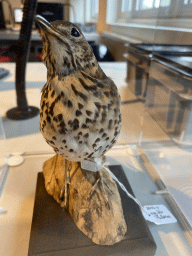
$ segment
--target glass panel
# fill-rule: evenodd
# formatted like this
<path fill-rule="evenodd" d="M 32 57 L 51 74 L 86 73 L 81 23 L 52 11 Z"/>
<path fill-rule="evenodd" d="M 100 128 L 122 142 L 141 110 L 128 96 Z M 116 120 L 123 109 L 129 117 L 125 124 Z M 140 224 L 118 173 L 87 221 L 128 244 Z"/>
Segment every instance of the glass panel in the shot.
<path fill-rule="evenodd" d="M 129 122 L 131 125 L 127 127 L 127 133 L 131 132 L 132 136 L 135 136 L 135 141 L 127 140 L 127 146 L 135 157 L 140 159 L 147 169 L 158 185 L 162 193 L 168 193 L 170 197 L 169 204 L 184 227 L 187 227 L 186 237 L 191 243 L 192 211 L 192 110 L 192 48 L 184 38 L 188 34 L 180 28 L 169 26 L 171 19 L 163 18 L 162 11 L 171 10 L 173 16 L 180 15 L 183 11 L 183 5 L 182 1 L 152 1 L 136 1 L 136 10 L 148 9 L 150 13 L 152 7 L 167 7 L 171 5 L 171 8 L 159 8 L 153 18 L 156 22 L 153 34 L 149 28 L 150 39 L 146 38 L 143 43 L 133 44 L 128 44 L 127 69 L 127 79 L 129 92 L 127 93 L 132 101 L 132 112 L 135 113 L 135 117 L 131 116 Z M 130 108 L 131 110 L 131 106 L 127 106 L 127 113 Z M 185 5 L 192 2 L 184 1 Z M 136 39 L 140 39 L 139 34 Z M 124 114 L 122 118 L 127 118 Z M 168 27 L 163 28 L 166 24 Z"/>
<path fill-rule="evenodd" d="M 92 17 L 96 18 L 96 17 L 98 13 L 99 4 L 98 0 L 92 0 Z"/>
<path fill-rule="evenodd" d="M 160 0 L 155 0 L 154 6 L 155 8 L 159 8 L 160 2 Z"/>
<path fill-rule="evenodd" d="M 128 52 L 126 56 L 126 62 L 101 62 L 100 66 L 107 76 L 111 78 L 117 86 L 121 97 L 122 126 L 120 135 L 114 147 L 106 153 L 106 161 L 111 165 L 122 165 L 136 197 L 143 205 L 152 204 L 164 204 L 177 218 L 178 222 L 172 225 L 156 226 L 147 222 L 153 236 L 157 244 L 157 256 L 182 255 L 191 256 L 192 198 L 192 94 L 192 47 L 183 42 L 185 37 L 190 38 L 190 34 L 183 33 L 181 29 L 174 29 L 169 26 L 162 31 L 162 20 L 160 16 L 161 12 L 156 10 L 152 30 L 147 30 L 144 24 L 133 26 L 129 25 L 128 30 L 133 32 L 127 40 L 137 41 L 141 42 L 124 46 L 125 36 L 121 30 L 118 40 L 110 40 L 110 45 L 115 48 L 114 52 L 124 47 Z M 0 92 L 1 96 L 0 107 L 3 116 L 0 120 L 0 168 L 4 167 L 4 161 L 8 153 L 23 154 L 25 161 L 18 167 L 11 167 L 10 183 L 6 185 L 7 192 L 1 203 L 5 204 L 8 208 L 8 212 L 14 212 L 11 220 L 5 219 L 5 225 L 13 226 L 13 231 L 9 228 L 3 229 L 10 233 L 11 241 L 3 247 L 4 256 L 9 251 L 8 256 L 15 250 L 19 250 L 21 255 L 26 255 L 28 248 L 37 177 L 37 173 L 42 171 L 42 166 L 44 162 L 55 154 L 53 150 L 45 141 L 39 129 L 39 116 L 26 120 L 19 121 L 11 120 L 6 117 L 6 112 L 16 106 L 15 88 L 15 63 L 1 64 L 8 68 L 11 74 L 0 82 Z M 46 68 L 43 63 L 28 63 L 26 77 L 26 94 L 30 105 L 39 107 L 42 89 L 47 80 Z M 138 0 L 135 8 L 151 12 L 153 7 L 168 7 L 172 1 L 152 1 Z M 126 12 L 132 8 L 132 1 L 122 0 L 122 12 Z M 21 249 L 16 240 L 11 238 L 17 238 L 18 230 L 22 230 L 19 239 L 23 241 Z M 101 105 L 98 110 L 105 116 L 106 105 Z M 141 33 L 134 38 L 135 30 L 139 28 Z M 104 100 L 108 97 L 109 93 L 105 92 Z M 117 33 L 121 26 L 115 26 Z M 119 43 L 123 34 L 123 44 Z M 96 0 L 92 2 L 97 7 Z M 148 37 L 143 38 L 145 32 Z M 98 98 L 97 92 L 94 96 Z M 87 115 L 91 115 L 89 110 Z"/>
<path fill-rule="evenodd" d="M 171 1 L 172 0 L 161 0 L 160 3 L 161 8 L 162 7 L 166 7 L 170 5 Z"/>
<path fill-rule="evenodd" d="M 3 123 L 7 145 L 7 149 L 10 154 L 18 153 L 31 152 L 37 152 L 50 151 L 50 148 L 44 140 L 40 132 L 39 127 L 39 114 L 36 117 L 24 120 L 13 120 L 6 117 L 6 113 L 7 111 L 16 107 L 16 93 L 14 88 L 15 86 L 15 63 L 10 63 L 8 64 L 4 63 L 0 65 L 4 68 L 9 70 L 9 75 L 3 79 L 0 80 L 0 86 L 1 90 L 0 92 L 1 96 L 1 100 L 0 104 L 1 108 L 1 112 L 3 117 Z M 26 94 L 29 106 L 34 106 L 39 108 L 40 104 L 41 95 L 41 91 L 43 87 L 46 82 L 46 67 L 39 62 L 32 63 L 28 63 L 26 70 Z M 18 139 L 21 143 L 16 143 Z"/>
<path fill-rule="evenodd" d="M 145 93 L 140 95 L 140 97 L 144 96 L 143 111 L 143 120 L 141 130 L 141 134 L 142 138 L 138 146 L 142 149 L 147 159 L 153 167 L 155 172 L 160 176 L 176 205 L 180 209 L 183 214 L 183 218 L 184 222 L 192 226 L 192 217 L 191 213 L 192 209 L 192 172 L 192 101 L 192 56 L 191 58 L 192 47 L 184 43 L 182 30 L 169 28 L 163 32 L 159 28 L 162 23 L 162 18 L 157 15 L 156 29 L 153 42 L 142 47 L 142 59 L 144 55 L 149 63 L 148 69 L 143 68 L 141 77 L 143 85 L 145 85 Z M 171 1 L 161 1 L 159 6 L 164 7 L 169 6 Z M 155 122 L 150 127 L 148 126 L 150 122 Z M 185 0 L 184 4 L 189 4 Z M 146 78 L 145 72 L 147 72 L 147 80 Z M 160 39 L 163 34 L 163 40 Z M 178 8 L 181 12 L 182 8 Z M 171 32 L 171 37 L 168 36 Z"/>
<path fill-rule="evenodd" d="M 6 142 L 4 130 L 2 120 L 1 114 L 0 116 L 0 169 L 4 166 L 6 157 L 7 155 Z"/>
<path fill-rule="evenodd" d="M 153 6 L 153 0 L 142 0 L 141 5 L 141 9 L 140 7 L 141 11 L 143 8 L 143 10 L 152 8 Z"/>
<path fill-rule="evenodd" d="M 127 12 L 131 11 L 132 5 L 132 0 L 123 0 L 122 2 L 122 6 L 121 11 L 123 12 Z"/>
<path fill-rule="evenodd" d="M 137 0 L 136 3 L 136 11 L 140 10 L 140 0 Z"/>
<path fill-rule="evenodd" d="M 6 178 L 6 173 L 7 175 L 8 170 L 6 162 L 8 155 L 6 141 L 4 130 L 2 119 L 1 112 L 0 115 L 0 197 L 1 197 Z M 1 207 L 0 209 L 0 215 L 1 213 Z"/>

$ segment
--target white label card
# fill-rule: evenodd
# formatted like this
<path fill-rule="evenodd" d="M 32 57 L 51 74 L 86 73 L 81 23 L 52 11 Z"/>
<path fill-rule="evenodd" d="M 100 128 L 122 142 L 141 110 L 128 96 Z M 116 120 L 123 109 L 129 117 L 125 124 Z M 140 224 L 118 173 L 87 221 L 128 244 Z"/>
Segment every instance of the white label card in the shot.
<path fill-rule="evenodd" d="M 114 180 L 118 182 L 120 186 L 127 194 L 130 198 L 131 198 L 141 207 L 142 213 L 145 219 L 156 224 L 157 225 L 168 224 L 172 223 L 176 223 L 177 221 L 176 219 L 168 209 L 163 205 L 147 205 L 143 207 L 142 207 L 141 203 L 128 192 L 124 186 L 115 176 L 105 165 L 109 164 L 107 163 L 102 164 L 101 161 L 102 163 L 101 159 L 97 158 L 96 157 L 95 162 L 93 162 L 85 160 L 81 162 L 81 168 L 85 170 L 90 170 L 88 171 L 96 172 L 100 170 L 101 168 L 105 168 L 107 170 Z"/>
<path fill-rule="evenodd" d="M 97 163 L 85 160 L 81 162 L 81 167 L 82 169 L 94 172 L 97 172 L 98 170 L 98 168 Z"/>
<path fill-rule="evenodd" d="M 175 217 L 172 214 L 165 206 L 161 204 L 162 205 L 147 205 L 143 207 L 143 211 L 142 212 L 145 219 L 158 225 L 167 224 L 176 223 L 177 221 Z"/>

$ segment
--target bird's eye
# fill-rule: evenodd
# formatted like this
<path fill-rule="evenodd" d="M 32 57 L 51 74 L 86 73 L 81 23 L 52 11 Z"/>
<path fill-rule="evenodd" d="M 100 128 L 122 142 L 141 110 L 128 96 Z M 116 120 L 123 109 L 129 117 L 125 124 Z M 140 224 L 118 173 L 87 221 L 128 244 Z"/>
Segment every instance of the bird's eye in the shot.
<path fill-rule="evenodd" d="M 80 36 L 80 32 L 75 28 L 73 27 L 71 31 L 71 35 L 75 37 L 79 37 Z"/>

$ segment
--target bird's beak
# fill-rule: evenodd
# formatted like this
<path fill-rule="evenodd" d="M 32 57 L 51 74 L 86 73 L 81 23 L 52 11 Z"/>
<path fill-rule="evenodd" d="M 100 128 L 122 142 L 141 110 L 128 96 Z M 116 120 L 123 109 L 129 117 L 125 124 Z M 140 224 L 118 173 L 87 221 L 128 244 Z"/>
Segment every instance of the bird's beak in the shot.
<path fill-rule="evenodd" d="M 36 21 L 40 29 L 45 33 L 47 33 L 57 36 L 59 35 L 59 33 L 45 18 L 39 15 L 36 15 L 35 17 L 35 21 Z"/>

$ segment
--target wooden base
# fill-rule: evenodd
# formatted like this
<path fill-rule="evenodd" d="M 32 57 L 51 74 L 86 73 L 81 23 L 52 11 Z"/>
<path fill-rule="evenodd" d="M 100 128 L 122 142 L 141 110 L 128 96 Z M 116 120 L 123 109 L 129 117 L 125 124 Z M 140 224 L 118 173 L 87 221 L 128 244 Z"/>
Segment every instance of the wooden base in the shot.
<path fill-rule="evenodd" d="M 58 256 L 62 255 L 69 256 L 73 255 L 84 256 L 88 255 L 95 256 L 117 255 L 144 256 L 151 256 L 155 254 L 156 250 L 156 245 L 150 232 L 146 222 L 142 215 L 140 209 L 132 199 L 128 198 L 126 194 L 118 187 L 121 197 L 124 215 L 128 229 L 127 233 L 122 241 L 114 245 L 108 246 L 102 246 L 94 243 L 78 229 L 71 218 L 69 213 L 64 209 L 46 192 L 45 187 L 43 173 L 38 173 L 37 186 L 33 217 L 31 230 L 31 234 L 29 246 L 29 256 L 35 255 L 42 256 L 52 256 L 50 255 Z M 114 174 L 125 186 L 130 193 L 134 195 L 121 166 L 110 166 L 110 169 Z"/>
<path fill-rule="evenodd" d="M 78 228 L 95 243 L 99 245 L 112 245 L 119 242 L 124 239 L 124 237 L 127 231 L 127 226 L 124 217 L 121 200 L 117 185 L 105 168 L 102 168 L 97 172 L 82 169 L 80 162 L 75 162 L 69 161 L 57 154 L 43 163 L 43 173 L 45 181 L 45 187 L 48 194 L 52 196 L 58 204 L 69 212 L 71 217 Z"/>

